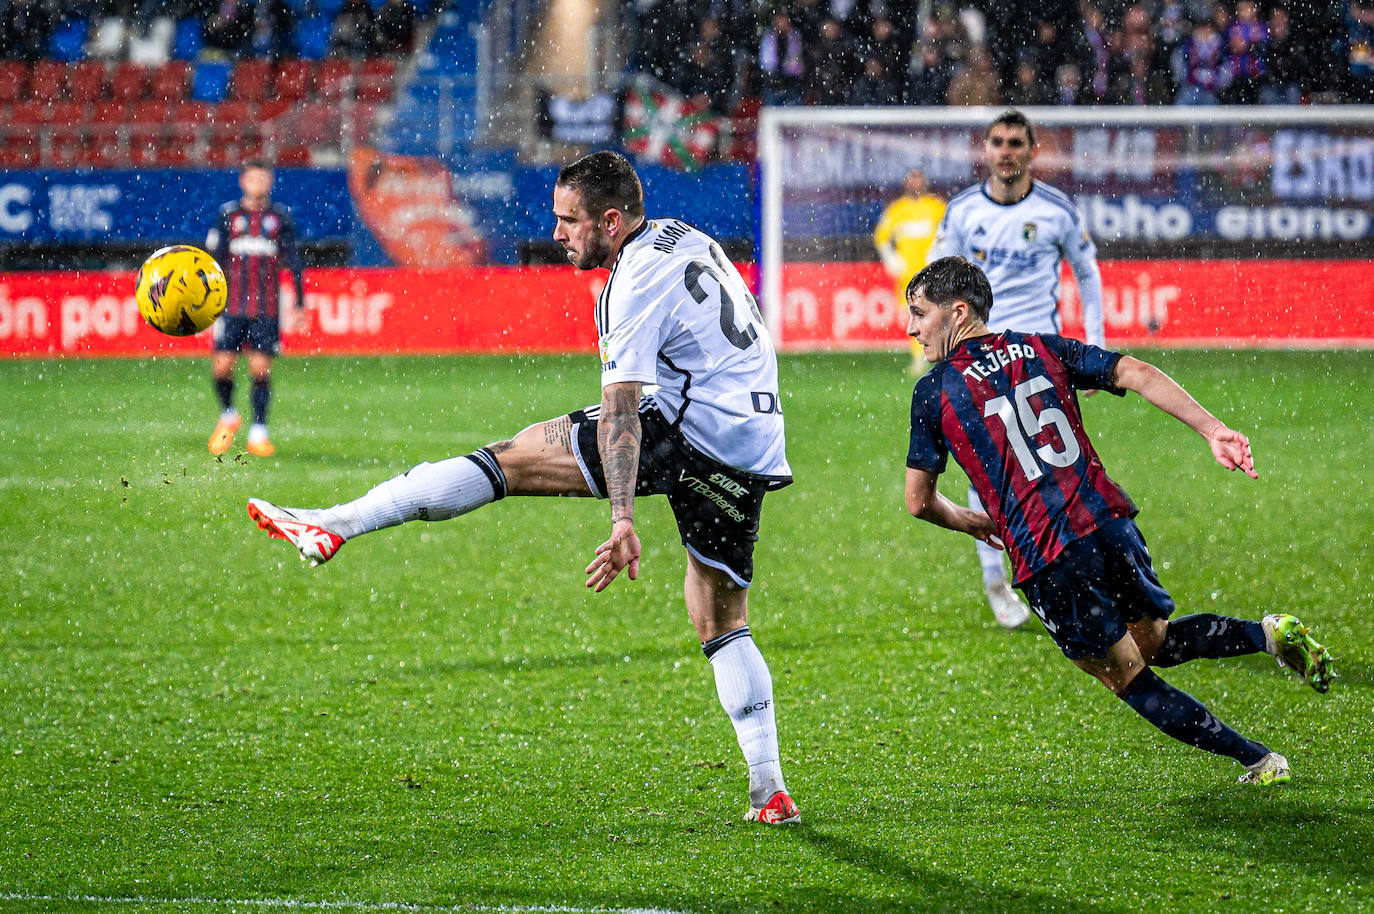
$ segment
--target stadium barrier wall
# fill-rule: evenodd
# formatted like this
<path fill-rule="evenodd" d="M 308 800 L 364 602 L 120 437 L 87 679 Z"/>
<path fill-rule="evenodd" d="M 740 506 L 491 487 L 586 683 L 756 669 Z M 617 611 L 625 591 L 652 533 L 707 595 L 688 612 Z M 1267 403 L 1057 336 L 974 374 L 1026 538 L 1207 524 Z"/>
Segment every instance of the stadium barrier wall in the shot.
<path fill-rule="evenodd" d="M 305 327 L 284 326 L 284 352 L 296 354 L 504 353 L 595 352 L 596 336 L 592 311 L 607 274 L 556 267 L 479 267 L 444 271 L 324 268 L 307 271 Z M 1112 346 L 1374 347 L 1374 285 L 1364 261 L 1103 261 L 1106 336 Z M 0 276 L 0 357 L 96 357 L 206 354 L 210 332 L 187 338 L 164 337 L 143 323 L 133 298 L 135 273 L 17 273 Z M 781 308 L 788 351 L 896 348 L 905 345 L 905 311 L 897 302 L 892 282 L 877 263 L 796 263 L 787 265 L 787 297 Z M 1065 333 L 1077 335 L 1083 326 L 1076 288 L 1067 273 L 1062 300 Z M 754 277 L 753 265 L 742 266 L 747 278 Z"/>

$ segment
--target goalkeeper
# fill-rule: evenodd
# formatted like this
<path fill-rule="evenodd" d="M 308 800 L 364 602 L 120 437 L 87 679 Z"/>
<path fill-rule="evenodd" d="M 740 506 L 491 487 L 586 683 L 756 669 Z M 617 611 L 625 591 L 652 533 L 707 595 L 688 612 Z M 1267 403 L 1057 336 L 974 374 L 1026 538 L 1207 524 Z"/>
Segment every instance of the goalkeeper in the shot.
<path fill-rule="evenodd" d="M 945 201 L 930 192 L 925 173 L 919 169 L 911 169 L 904 177 L 901 194 L 884 209 L 873 231 L 874 244 L 885 269 L 895 282 L 895 300 L 900 311 L 905 300 L 905 288 L 913 276 L 927 264 L 929 253 L 945 211 Z M 912 360 L 911 372 L 914 377 L 922 374 L 928 367 L 919 344 L 913 338 L 911 345 Z"/>

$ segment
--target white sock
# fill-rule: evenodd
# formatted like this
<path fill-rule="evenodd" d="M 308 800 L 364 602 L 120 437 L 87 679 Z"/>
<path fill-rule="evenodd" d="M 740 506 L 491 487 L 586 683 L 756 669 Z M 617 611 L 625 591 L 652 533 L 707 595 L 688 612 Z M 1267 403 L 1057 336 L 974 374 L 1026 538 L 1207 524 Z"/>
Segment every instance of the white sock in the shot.
<path fill-rule="evenodd" d="M 320 512 L 319 524 L 347 539 L 362 534 L 416 520 L 439 521 L 459 516 L 505 496 L 506 488 L 504 475 L 489 450 L 482 449 L 472 454 L 451 458 L 435 463 L 422 463 L 406 473 L 383 482 L 358 499 Z"/>
<path fill-rule="evenodd" d="M 734 725 L 738 741 L 749 769 L 751 804 L 761 808 L 773 794 L 786 789 L 781 771 L 771 677 L 766 663 L 752 638 L 749 628 L 745 626 L 722 635 L 702 646 L 713 668 L 719 700 Z"/>
<path fill-rule="evenodd" d="M 1004 552 L 994 548 L 981 541 L 975 541 L 976 550 L 982 570 L 983 581 L 985 588 L 1007 581 L 1007 574 L 1004 562 Z M 974 488 L 970 486 L 968 490 L 968 505 L 971 510 L 980 511 L 985 511 L 985 507 Z"/>
<path fill-rule="evenodd" d="M 253 423 L 250 427 L 248 438 L 249 443 L 259 443 L 268 440 L 268 434 L 267 425 L 260 423 Z"/>

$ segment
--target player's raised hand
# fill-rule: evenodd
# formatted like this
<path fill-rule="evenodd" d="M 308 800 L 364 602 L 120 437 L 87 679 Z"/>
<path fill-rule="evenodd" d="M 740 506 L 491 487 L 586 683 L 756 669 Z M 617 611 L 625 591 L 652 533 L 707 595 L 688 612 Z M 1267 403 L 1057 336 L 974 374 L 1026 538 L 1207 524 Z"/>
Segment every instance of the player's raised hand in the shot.
<path fill-rule="evenodd" d="M 596 557 L 585 570 L 589 577 L 585 584 L 598 592 L 604 590 L 618 575 L 623 570 L 628 569 L 628 575 L 631 580 L 637 579 L 642 546 L 631 521 L 627 519 L 620 519 L 613 524 L 611 538 L 596 548 Z"/>
<path fill-rule="evenodd" d="M 1249 477 L 1257 479 L 1258 475 L 1255 470 L 1249 441 L 1247 437 L 1241 433 L 1221 425 L 1208 439 L 1210 447 L 1217 462 L 1222 466 L 1233 471 L 1238 469 L 1246 473 Z"/>

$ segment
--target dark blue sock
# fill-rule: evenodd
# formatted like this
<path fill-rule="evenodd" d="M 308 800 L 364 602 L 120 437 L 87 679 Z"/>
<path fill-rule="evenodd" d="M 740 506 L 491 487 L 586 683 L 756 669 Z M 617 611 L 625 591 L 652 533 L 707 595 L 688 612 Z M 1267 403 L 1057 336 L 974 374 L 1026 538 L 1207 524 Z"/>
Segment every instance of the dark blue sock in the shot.
<path fill-rule="evenodd" d="M 1211 715 L 1204 705 L 1187 693 L 1173 687 L 1147 668 L 1136 676 L 1119 697 L 1162 732 L 1182 742 L 1213 753 L 1230 757 L 1248 766 L 1257 762 L 1270 751 L 1260 743 L 1247 739 Z"/>
<path fill-rule="evenodd" d="M 270 379 L 253 379 L 251 396 L 253 415 L 254 424 L 266 424 L 268 408 L 271 396 L 271 386 Z"/>
<path fill-rule="evenodd" d="M 227 410 L 233 407 L 232 401 L 234 386 L 234 381 L 232 377 L 227 378 L 218 378 L 214 379 L 215 388 L 223 410 Z"/>
<path fill-rule="evenodd" d="M 1221 658 L 1263 652 L 1265 648 L 1265 637 L 1261 623 L 1206 613 L 1201 613 L 1182 617 L 1168 622 L 1165 640 L 1150 665 L 1157 667 L 1169 667 L 1200 658 Z"/>

